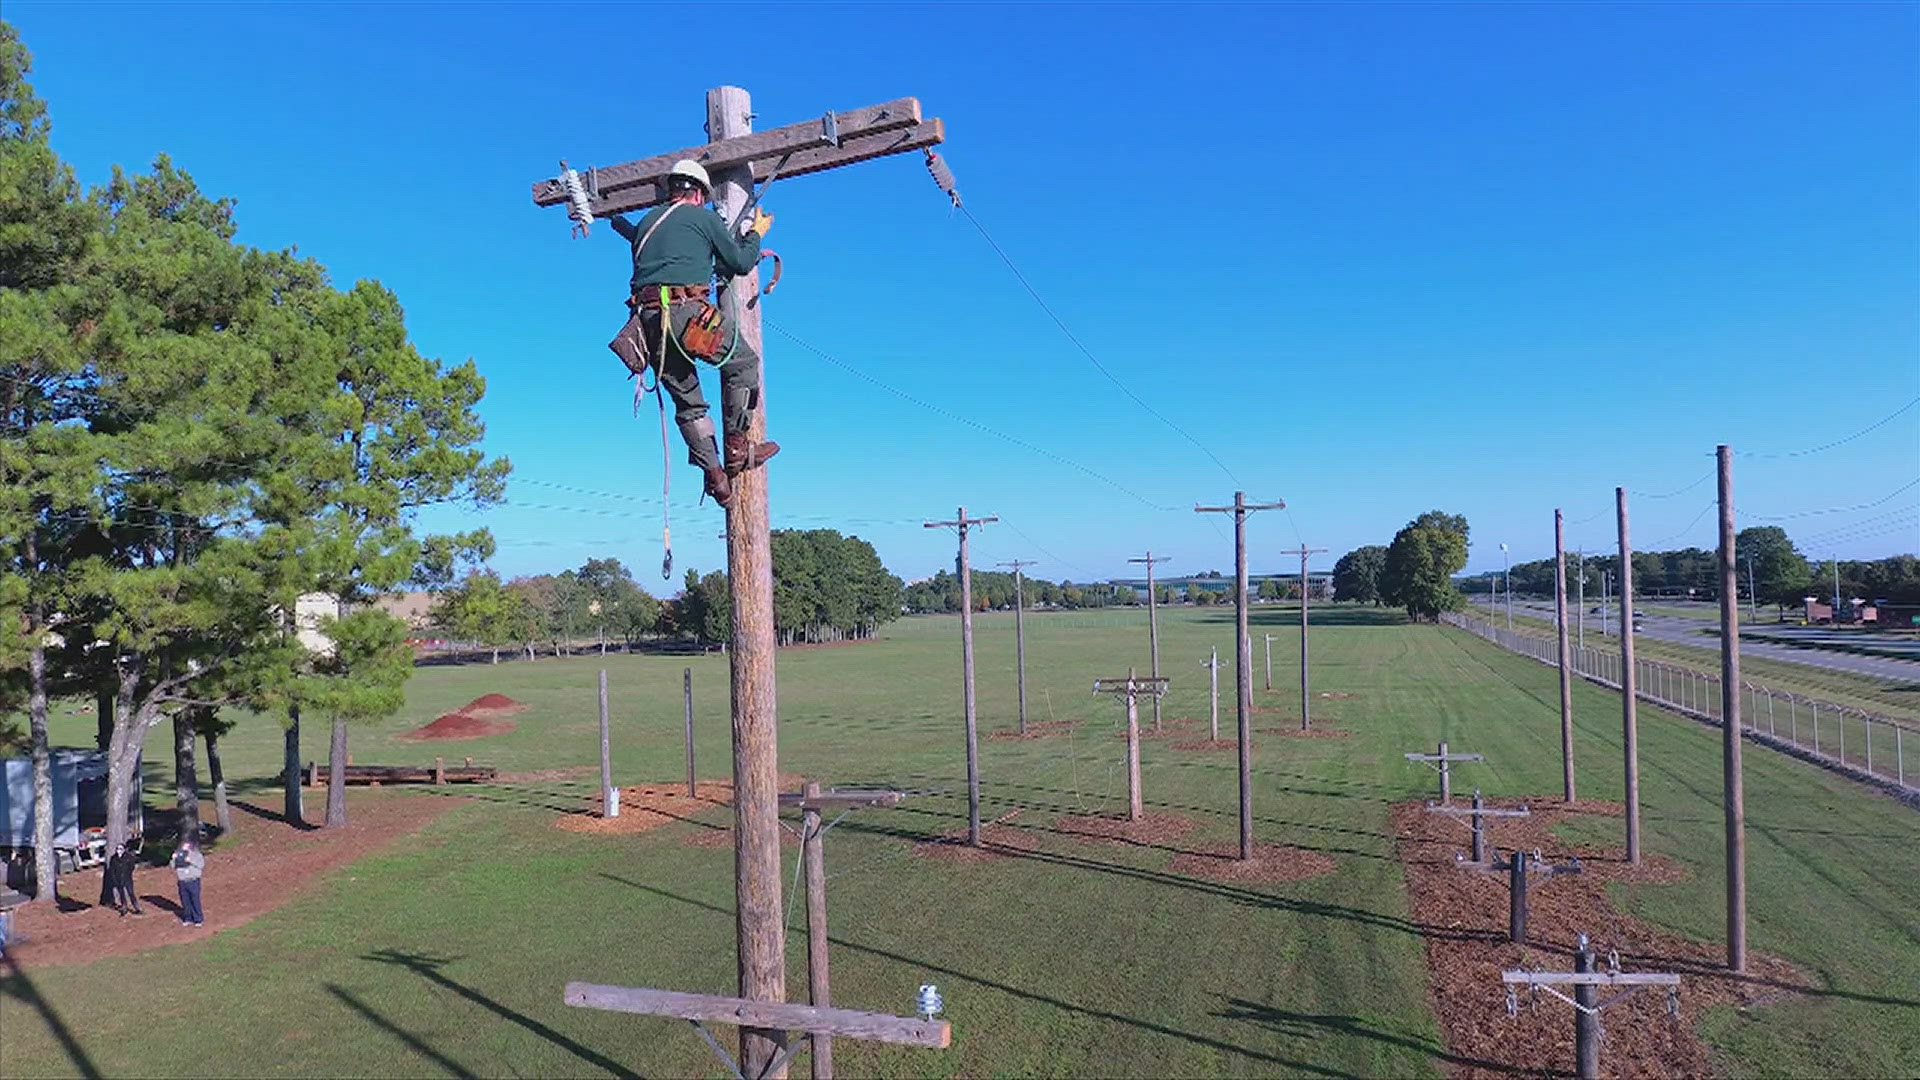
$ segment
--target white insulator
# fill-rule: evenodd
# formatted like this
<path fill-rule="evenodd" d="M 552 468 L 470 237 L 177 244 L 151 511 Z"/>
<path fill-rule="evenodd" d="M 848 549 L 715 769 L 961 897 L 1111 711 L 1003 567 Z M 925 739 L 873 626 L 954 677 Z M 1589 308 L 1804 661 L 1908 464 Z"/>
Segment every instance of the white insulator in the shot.
<path fill-rule="evenodd" d="M 917 1011 L 923 1018 L 930 1019 L 942 1011 L 944 1003 L 942 998 L 934 984 L 924 984 L 919 987 L 917 1001 Z"/>
<path fill-rule="evenodd" d="M 591 209 L 590 199 L 577 172 L 568 167 L 563 160 L 560 180 L 566 193 L 569 206 L 568 216 L 575 224 L 577 234 L 584 236 L 595 219 Z"/>

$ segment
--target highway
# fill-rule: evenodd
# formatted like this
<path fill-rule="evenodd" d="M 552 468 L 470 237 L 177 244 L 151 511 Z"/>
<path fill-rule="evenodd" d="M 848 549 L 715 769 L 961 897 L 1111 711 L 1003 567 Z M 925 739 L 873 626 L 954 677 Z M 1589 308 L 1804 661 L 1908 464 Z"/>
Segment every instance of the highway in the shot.
<path fill-rule="evenodd" d="M 1741 654 L 1746 657 L 1763 658 L 1920 686 L 1920 662 L 1822 649 L 1798 647 L 1756 639 L 1743 633 Z M 1712 662 L 1712 654 L 1717 652 L 1717 617 L 1714 621 L 1662 614 L 1647 609 L 1640 620 L 1638 636 L 1709 651 L 1703 660 Z M 1617 630 L 1618 608 L 1610 605 L 1605 627 L 1591 602 L 1586 616 L 1588 645 L 1593 645 L 1596 635 L 1609 636 Z M 1513 600 L 1513 612 L 1551 623 L 1555 614 L 1552 602 L 1517 598 Z M 1483 594 L 1468 598 L 1482 616 L 1490 615 L 1497 623 L 1504 615 L 1504 603 L 1489 604 L 1489 597 Z M 1577 626 L 1577 616 L 1569 604 L 1569 627 Z"/>

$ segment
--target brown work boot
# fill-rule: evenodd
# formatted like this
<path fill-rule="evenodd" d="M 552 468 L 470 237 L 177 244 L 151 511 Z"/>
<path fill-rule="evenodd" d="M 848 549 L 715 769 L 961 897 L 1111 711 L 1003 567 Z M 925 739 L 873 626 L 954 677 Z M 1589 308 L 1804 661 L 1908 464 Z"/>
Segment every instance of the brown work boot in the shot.
<path fill-rule="evenodd" d="M 705 492 L 718 505 L 723 509 L 729 506 L 732 494 L 731 481 L 727 471 L 719 466 L 703 467 L 704 485 Z"/>
<path fill-rule="evenodd" d="M 737 431 L 728 433 L 725 439 L 725 471 L 730 477 L 746 470 L 758 467 L 777 454 L 780 448 L 778 442 L 766 441 L 753 444 L 746 433 Z"/>

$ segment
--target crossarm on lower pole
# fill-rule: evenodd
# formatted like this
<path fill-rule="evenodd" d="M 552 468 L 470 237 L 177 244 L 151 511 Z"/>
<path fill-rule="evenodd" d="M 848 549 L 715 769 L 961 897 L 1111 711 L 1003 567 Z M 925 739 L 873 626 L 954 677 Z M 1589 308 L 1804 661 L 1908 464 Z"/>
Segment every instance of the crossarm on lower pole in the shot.
<path fill-rule="evenodd" d="M 720 1022 L 745 1027 L 827 1034 L 869 1041 L 933 1048 L 949 1047 L 952 1033 L 948 1021 L 901 1017 L 846 1009 L 787 1003 L 753 1001 L 740 998 L 641 988 L 570 982 L 565 987 L 564 1002 L 571 1006 L 699 1021 Z"/>

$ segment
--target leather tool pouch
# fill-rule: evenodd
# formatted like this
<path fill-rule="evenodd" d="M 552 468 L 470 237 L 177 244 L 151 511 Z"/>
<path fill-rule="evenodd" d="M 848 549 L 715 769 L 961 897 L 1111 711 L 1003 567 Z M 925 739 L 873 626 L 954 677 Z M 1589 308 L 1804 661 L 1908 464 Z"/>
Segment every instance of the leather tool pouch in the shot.
<path fill-rule="evenodd" d="M 724 326 L 721 314 L 711 303 L 700 301 L 698 312 L 687 321 L 680 338 L 681 346 L 689 356 L 705 360 L 714 361 L 719 359 L 725 346 Z"/>
<path fill-rule="evenodd" d="M 608 343 L 609 347 L 633 375 L 639 376 L 648 371 L 652 362 L 639 312 L 636 308 L 616 336 Z"/>

